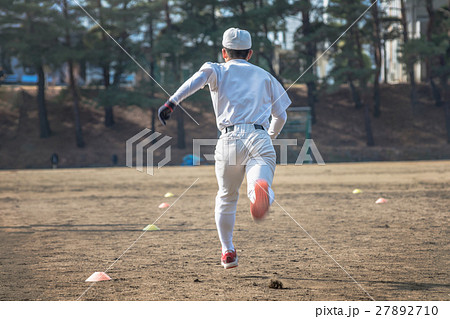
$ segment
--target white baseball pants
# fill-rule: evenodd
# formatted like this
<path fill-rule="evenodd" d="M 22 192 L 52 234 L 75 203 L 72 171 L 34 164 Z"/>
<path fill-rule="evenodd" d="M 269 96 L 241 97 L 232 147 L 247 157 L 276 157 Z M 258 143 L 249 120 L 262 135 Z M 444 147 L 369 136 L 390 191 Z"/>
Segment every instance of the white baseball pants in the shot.
<path fill-rule="evenodd" d="M 274 199 L 274 194 L 271 187 L 274 175 L 276 163 L 276 154 L 271 139 L 266 130 L 256 129 L 253 124 L 241 124 L 234 126 L 234 130 L 228 133 L 223 133 L 220 137 L 217 143 L 215 153 L 215 170 L 219 189 L 216 197 L 215 210 L 215 219 L 220 241 L 221 241 L 223 254 L 226 250 L 235 250 L 232 241 L 239 190 L 245 174 L 247 180 L 247 195 L 253 203 L 255 195 L 254 193 L 255 183 L 258 179 L 264 179 L 268 182 L 270 203 L 271 205 Z"/>

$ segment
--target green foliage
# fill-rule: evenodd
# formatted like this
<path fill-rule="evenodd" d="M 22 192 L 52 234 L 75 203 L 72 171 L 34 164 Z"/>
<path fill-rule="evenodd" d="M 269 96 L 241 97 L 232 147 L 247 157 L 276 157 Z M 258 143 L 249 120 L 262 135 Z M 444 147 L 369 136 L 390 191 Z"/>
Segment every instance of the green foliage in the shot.
<path fill-rule="evenodd" d="M 429 60 L 431 63 L 431 77 L 438 77 L 450 75 L 450 41 L 448 35 L 448 31 L 450 28 L 450 13 L 445 7 L 435 11 L 436 19 L 434 29 L 435 29 L 429 41 L 426 36 L 416 39 L 410 39 L 407 43 L 402 45 L 400 49 L 402 53 L 400 60 L 405 66 L 405 68 L 410 67 L 420 61 L 424 61 Z"/>
<path fill-rule="evenodd" d="M 61 29 L 54 26 L 60 21 L 60 17 L 54 8 L 54 1 L 6 1 L 2 0 L 1 7 L 4 14 L 0 16 L 1 34 L 5 40 L 2 44 L 2 49 L 8 51 L 10 55 L 18 57 L 24 67 L 34 67 L 38 65 L 55 65 L 59 61 L 58 56 L 61 45 L 59 38 L 61 35 Z"/>
<path fill-rule="evenodd" d="M 357 81 L 361 86 L 365 86 L 373 71 L 371 65 L 370 60 L 363 51 L 363 47 L 369 40 L 369 25 L 366 20 L 361 20 L 352 27 L 342 38 L 332 50 L 333 63 L 333 67 L 330 75 L 333 79 L 335 84 L 337 85 L 351 81 Z M 331 22 L 328 27 L 330 31 L 336 38 L 346 30 L 359 16 L 367 7 L 362 1 L 344 0 L 331 0 L 327 12 L 330 16 Z M 330 28 L 334 29 L 331 32 Z"/>

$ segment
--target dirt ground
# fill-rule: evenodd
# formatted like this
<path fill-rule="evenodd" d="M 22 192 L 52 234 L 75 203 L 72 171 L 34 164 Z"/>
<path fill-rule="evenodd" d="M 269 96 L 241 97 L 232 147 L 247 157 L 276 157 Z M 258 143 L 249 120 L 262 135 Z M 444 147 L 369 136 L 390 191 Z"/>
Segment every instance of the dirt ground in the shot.
<path fill-rule="evenodd" d="M 274 204 L 269 216 L 263 223 L 253 223 L 249 211 L 249 202 L 242 186 L 234 235 L 239 259 L 239 268 L 224 270 L 220 265 L 220 247 L 214 221 L 214 199 L 217 187 L 212 166 L 163 168 L 152 176 L 127 168 L 34 170 L 0 171 L 0 300 L 76 300 L 90 287 L 80 300 L 370 300 L 369 295 L 376 300 L 450 300 L 449 251 L 450 161 L 415 162 L 278 166 L 274 186 L 278 205 Z M 113 280 L 90 285 L 84 281 L 95 271 L 104 271 L 141 235 L 140 239 L 107 271 Z M 162 202 L 175 203 L 156 223 L 162 230 L 143 233 L 142 228 L 156 220 L 164 212 L 157 207 Z M 281 280 L 284 289 L 269 289 L 270 279 Z M 332 257 L 358 282 L 360 287 L 334 262 Z M 387 204 L 374 204 L 378 197 L 388 198 Z M 165 199 L 164 194 L 170 191 L 177 196 Z M 362 190 L 362 194 L 351 194 L 354 187 Z"/>

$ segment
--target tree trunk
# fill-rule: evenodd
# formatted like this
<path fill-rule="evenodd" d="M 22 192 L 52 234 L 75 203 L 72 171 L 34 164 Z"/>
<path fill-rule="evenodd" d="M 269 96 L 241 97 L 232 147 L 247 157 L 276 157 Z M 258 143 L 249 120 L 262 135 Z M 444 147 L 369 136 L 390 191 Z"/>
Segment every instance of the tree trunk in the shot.
<path fill-rule="evenodd" d="M 316 96 L 316 83 L 313 81 L 309 81 L 306 83 L 307 87 L 307 96 L 308 106 L 310 106 L 311 110 L 311 120 L 312 124 L 314 124 L 318 121 L 317 120 L 315 109 L 315 105 L 317 97 Z"/>
<path fill-rule="evenodd" d="M 120 81 L 122 76 L 125 71 L 125 61 L 123 61 L 127 58 L 122 50 L 120 50 L 119 53 L 117 60 L 117 66 L 115 69 L 113 81 L 113 85 L 119 87 L 120 85 Z M 120 39 L 118 40 L 121 46 L 126 50 L 126 41 L 129 36 L 128 32 L 124 29 L 122 31 L 121 29 Z M 129 1 L 124 1 L 122 5 L 122 10 L 124 14 L 128 10 L 127 6 L 129 3 Z M 123 18 L 121 22 L 125 25 L 127 20 Z"/>
<path fill-rule="evenodd" d="M 154 80 L 155 76 L 155 60 L 153 55 L 154 39 L 154 25 L 152 13 L 150 11 L 148 18 L 148 24 L 149 46 L 149 58 L 148 56 L 150 71 L 150 75 Z M 151 129 L 154 133 L 156 130 L 156 124 L 155 126 L 156 114 L 157 110 L 153 106 L 150 111 L 151 111 Z M 150 80 L 150 98 L 154 97 L 154 91 L 155 84 L 153 80 Z M 147 0 L 150 4 L 153 0 Z M 156 143 L 156 142 L 155 138 L 152 142 L 152 143 Z"/>
<path fill-rule="evenodd" d="M 380 108 L 381 102 L 380 85 L 379 81 L 374 81 L 373 93 L 374 105 L 374 109 L 373 116 L 377 118 L 381 116 L 381 112 Z"/>
<path fill-rule="evenodd" d="M 25 102 L 25 92 L 22 87 L 17 93 L 15 97 L 14 103 L 14 107 L 17 107 L 19 110 L 19 117 L 18 121 L 17 134 L 21 134 L 19 133 L 23 131 L 24 125 L 28 118 L 28 110 L 27 105 Z"/>
<path fill-rule="evenodd" d="M 371 123 L 369 107 L 367 103 L 365 103 L 364 110 L 365 129 L 366 133 L 367 142 L 367 146 L 373 146 L 375 145 L 373 135 Z"/>
<path fill-rule="evenodd" d="M 104 64 L 102 65 L 103 81 L 106 90 L 110 85 L 110 67 L 108 63 L 108 65 Z"/>
<path fill-rule="evenodd" d="M 86 73 L 87 69 L 86 60 L 84 59 L 82 59 L 78 62 L 80 71 L 79 72 L 79 76 L 82 80 L 85 85 L 87 79 L 87 75 Z"/>
<path fill-rule="evenodd" d="M 307 89 L 307 96 L 308 104 L 311 108 L 311 116 L 312 124 L 316 124 L 316 114 L 315 110 L 316 94 L 316 83 L 314 79 L 314 68 L 310 68 L 307 75 L 309 79 L 306 81 Z M 311 33 L 310 12 L 311 8 L 311 4 L 309 0 L 307 0 L 304 8 L 302 11 L 302 31 L 304 38 L 308 37 Z M 306 64 L 309 66 L 313 64 L 313 61 L 316 55 L 316 45 L 313 41 L 309 41 L 305 44 L 306 48 Z"/>
<path fill-rule="evenodd" d="M 105 115 L 104 124 L 107 127 L 112 127 L 115 123 L 114 118 L 113 107 L 111 106 L 104 106 Z M 103 73 L 105 90 L 107 90 L 110 86 L 110 66 L 108 65 L 103 67 Z"/>
<path fill-rule="evenodd" d="M 445 119 L 446 123 L 447 137 L 447 143 L 450 144 L 450 105 L 449 107 L 450 102 L 448 100 L 444 102 L 445 108 Z"/>
<path fill-rule="evenodd" d="M 217 21 L 215 13 L 216 9 L 216 4 L 215 0 L 213 1 L 212 2 L 212 6 L 211 10 L 212 18 L 212 30 L 214 34 L 217 32 Z M 212 42 L 213 40 L 212 50 L 213 52 L 212 57 L 212 61 L 217 61 L 217 57 L 219 52 L 219 47 L 217 43 L 217 38 L 215 37 L 214 36 Z"/>
<path fill-rule="evenodd" d="M 417 108 L 417 98 L 415 78 L 414 63 L 413 65 L 412 61 L 407 61 L 406 66 L 408 70 L 411 89 L 410 94 L 411 105 L 413 113 L 415 113 Z M 406 15 L 406 9 L 405 2 L 404 0 L 400 0 L 401 6 L 401 19 L 403 39 L 404 45 L 406 45 L 407 44 L 409 39 L 408 34 Z"/>
<path fill-rule="evenodd" d="M 112 106 L 105 106 L 104 109 L 105 113 L 105 117 L 104 124 L 107 127 L 112 127 L 114 124 L 114 117 L 113 110 Z M 102 68 L 103 78 L 105 89 L 108 89 L 110 85 L 110 65 L 108 61 L 107 63 L 103 63 L 101 67 Z M 102 5 L 101 0 L 97 0 L 97 5 L 99 17 L 99 21 L 101 25 L 104 25 L 102 15 Z M 101 32 L 101 38 L 103 43 L 105 44 L 107 40 L 106 38 L 106 34 L 103 32 Z"/>
<path fill-rule="evenodd" d="M 357 52 L 358 61 L 358 65 L 361 71 L 363 71 L 365 67 L 364 64 L 363 53 L 361 41 L 360 37 L 360 33 L 359 29 L 355 28 L 355 29 L 352 28 L 354 36 Z M 359 79 L 360 85 L 364 90 L 367 86 L 367 82 L 365 74 L 364 76 L 363 76 Z"/>
<path fill-rule="evenodd" d="M 447 75 L 443 72 L 440 78 L 441 83 L 443 90 L 442 90 L 444 94 L 444 101 L 446 119 L 447 139 L 447 143 L 450 144 L 450 94 L 448 84 L 448 79 Z M 444 67 L 446 66 L 446 62 L 445 58 L 442 54 L 439 58 L 440 60 L 440 64 L 443 68 Z M 450 9 L 450 0 L 448 0 L 448 6 Z M 447 49 L 447 53 L 448 55 L 450 50 L 448 47 Z"/>
<path fill-rule="evenodd" d="M 155 78 L 155 60 L 153 55 L 154 39 L 154 25 L 152 13 L 150 11 L 148 18 L 148 23 L 149 45 L 149 55 L 148 59 L 149 59 L 150 74 L 153 79 Z M 156 124 L 155 126 L 156 114 L 157 110 L 153 106 L 150 111 L 151 111 L 151 129 L 154 133 L 156 130 Z M 155 84 L 153 80 L 150 80 L 150 98 L 154 97 L 154 91 Z M 150 4 L 153 0 L 147 0 Z M 152 142 L 152 143 L 156 143 L 156 142 L 155 138 Z"/>
<path fill-rule="evenodd" d="M 150 70 L 150 74 L 154 79 L 155 75 L 155 60 L 153 55 L 154 39 L 154 35 L 153 18 L 150 12 L 149 19 L 149 27 L 148 31 L 149 35 L 149 43 L 150 47 L 149 52 Z M 154 93 L 153 89 L 154 87 L 154 82 L 152 79 L 151 84 L 151 89 L 152 87 L 151 96 L 152 98 Z"/>
<path fill-rule="evenodd" d="M 151 108 L 151 131 L 155 132 L 156 130 L 155 122 L 156 118 L 156 114 L 157 110 L 155 108 Z M 157 142 L 156 141 L 155 138 L 153 141 Z"/>
<path fill-rule="evenodd" d="M 165 19 L 166 25 L 168 30 L 170 31 L 172 27 L 172 23 L 170 15 L 170 10 L 169 1 L 167 0 L 164 3 Z"/>
<path fill-rule="evenodd" d="M 363 107 L 358 90 L 357 89 L 354 84 L 353 80 L 350 77 L 348 80 L 352 98 L 354 102 L 356 110 L 357 109 L 359 109 Z"/>
<path fill-rule="evenodd" d="M 449 93 L 450 88 L 448 86 L 447 76 L 443 75 L 441 78 L 442 85 L 444 94 L 444 100 L 445 114 L 445 118 L 447 134 L 447 143 L 450 144 L 450 91 Z"/>
<path fill-rule="evenodd" d="M 185 138 L 184 119 L 184 111 L 182 110 L 178 110 L 177 115 L 177 147 L 180 149 L 185 149 L 186 147 Z"/>
<path fill-rule="evenodd" d="M 119 56 L 120 55 L 119 59 L 117 62 L 117 66 L 116 66 L 113 78 L 113 86 L 118 87 L 120 86 L 120 80 L 124 71 L 122 55 L 120 52 Z"/>
<path fill-rule="evenodd" d="M 38 75 L 38 91 L 37 98 L 39 115 L 40 129 L 40 138 L 47 138 L 51 135 L 51 131 L 48 120 L 46 107 L 45 100 L 45 76 L 42 64 L 36 67 Z"/>
<path fill-rule="evenodd" d="M 108 88 L 110 85 L 110 67 L 109 63 L 104 63 L 101 65 L 103 76 L 103 80 L 105 88 Z M 97 5 L 99 21 L 100 25 L 104 25 L 102 11 L 102 4 L 101 0 L 97 0 Z M 106 34 L 102 31 L 101 32 L 101 39 L 103 43 L 104 44 L 105 44 L 107 40 L 106 38 Z"/>
<path fill-rule="evenodd" d="M 384 39 L 383 42 L 383 53 L 384 61 L 383 65 L 384 69 L 384 84 L 388 84 L 388 76 L 387 59 L 386 41 L 386 39 Z"/>
<path fill-rule="evenodd" d="M 433 97 L 435 101 L 435 106 L 437 107 L 441 107 L 443 104 L 440 91 L 434 80 L 434 79 L 431 75 L 429 78 L 430 85 L 432 92 Z"/>
<path fill-rule="evenodd" d="M 409 72 L 409 74 L 411 89 L 410 96 L 413 112 L 416 112 L 417 108 L 418 101 L 417 98 L 417 92 L 416 88 L 415 75 L 414 66 L 411 66 L 411 68 Z"/>
<path fill-rule="evenodd" d="M 76 85 L 74 73 L 73 61 L 70 57 L 68 60 L 69 76 L 69 85 L 73 100 L 74 121 L 75 127 L 76 145 L 80 148 L 84 147 L 85 145 L 83 137 L 82 128 L 80 117 L 79 106 L 79 97 Z M 71 41 L 70 32 L 68 27 L 65 27 L 65 33 L 66 45 L 70 50 L 71 46 Z M 68 13 L 68 9 L 67 0 L 63 0 L 63 11 L 65 19 L 68 20 L 69 18 Z"/>
<path fill-rule="evenodd" d="M 380 25 L 378 7 L 378 2 L 372 6 L 373 26 L 374 47 L 374 51 L 375 69 L 373 91 L 374 105 L 374 117 L 380 117 L 381 113 L 380 106 L 380 85 L 379 80 L 381 72 L 382 63 L 381 54 L 382 46 L 381 44 Z"/>
<path fill-rule="evenodd" d="M 186 147 L 185 139 L 184 118 L 184 112 L 182 109 L 178 109 L 176 113 L 177 129 L 177 147 L 180 149 L 185 149 Z M 172 52 L 172 70 L 175 81 L 181 82 L 182 75 L 179 71 L 179 52 Z M 167 0 L 165 3 L 165 9 L 166 23 L 169 33 L 171 32 L 172 24 L 170 13 L 170 6 Z"/>
<path fill-rule="evenodd" d="M 445 114 L 446 120 L 445 118 L 446 123 L 447 137 L 447 143 L 450 144 L 450 110 L 449 101 L 445 101 Z"/>
<path fill-rule="evenodd" d="M 107 127 L 111 127 L 115 124 L 113 111 L 113 107 L 111 106 L 105 106 L 104 108 L 105 114 L 105 118 L 104 125 Z"/>
<path fill-rule="evenodd" d="M 70 90 L 72 94 L 73 101 L 74 121 L 75 127 L 76 143 L 77 147 L 82 148 L 85 146 L 83 135 L 79 109 L 79 97 L 76 85 L 74 74 L 73 66 L 73 62 L 70 58 L 68 62 L 69 68 L 69 84 Z"/>
<path fill-rule="evenodd" d="M 432 69 L 432 58 L 427 56 L 426 61 L 426 67 L 427 77 L 431 87 L 433 97 L 435 101 L 435 106 L 440 107 L 442 103 L 441 95 L 437 86 L 434 81 Z M 426 32 L 427 40 L 430 44 L 432 43 L 433 25 L 434 27 L 435 13 L 433 7 L 433 0 L 426 0 L 426 7 L 429 19 L 428 20 L 427 30 Z"/>

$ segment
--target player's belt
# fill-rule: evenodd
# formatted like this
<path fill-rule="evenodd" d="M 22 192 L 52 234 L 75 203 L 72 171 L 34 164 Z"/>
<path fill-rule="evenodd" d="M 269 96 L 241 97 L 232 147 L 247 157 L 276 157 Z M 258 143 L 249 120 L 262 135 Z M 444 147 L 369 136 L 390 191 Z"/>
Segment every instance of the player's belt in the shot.
<path fill-rule="evenodd" d="M 234 125 L 232 125 L 225 128 L 225 133 L 228 133 L 233 131 L 234 129 Z M 257 124 L 253 124 L 254 128 L 257 129 L 264 130 L 264 127 L 261 125 Z"/>

